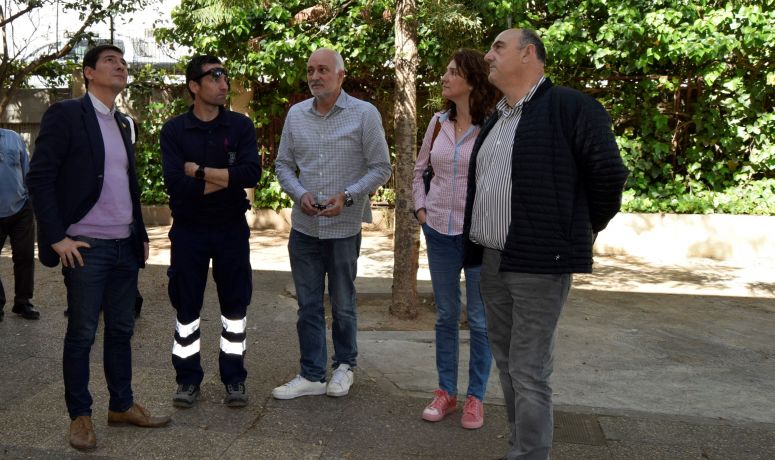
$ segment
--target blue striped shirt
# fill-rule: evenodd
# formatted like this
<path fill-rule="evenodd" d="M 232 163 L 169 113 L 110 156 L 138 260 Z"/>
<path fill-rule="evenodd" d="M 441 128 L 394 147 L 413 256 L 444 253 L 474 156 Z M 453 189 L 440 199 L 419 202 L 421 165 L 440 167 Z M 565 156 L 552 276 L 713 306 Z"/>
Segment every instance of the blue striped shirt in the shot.
<path fill-rule="evenodd" d="M 333 108 L 324 116 L 315 110 L 312 97 L 291 107 L 285 121 L 275 166 L 279 182 L 286 193 L 295 201 L 292 211 L 292 225 L 294 229 L 309 236 L 325 239 L 350 237 L 361 232 L 361 222 L 372 222 L 369 195 L 388 180 L 391 170 L 387 144 L 380 114 L 373 105 L 350 96 L 342 90 Z M 346 190 L 350 191 L 354 201 L 352 206 L 343 208 L 340 215 L 333 217 L 310 216 L 303 213 L 299 203 L 302 196 L 309 191 L 320 202 Z"/>

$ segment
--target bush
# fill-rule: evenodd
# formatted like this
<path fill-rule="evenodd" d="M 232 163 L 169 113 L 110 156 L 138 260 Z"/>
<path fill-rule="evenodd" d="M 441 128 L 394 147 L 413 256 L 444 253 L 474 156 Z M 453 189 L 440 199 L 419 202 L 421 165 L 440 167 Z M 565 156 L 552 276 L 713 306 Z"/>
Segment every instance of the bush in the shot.
<path fill-rule="evenodd" d="M 657 187 L 652 187 L 647 194 L 638 194 L 632 189 L 625 191 L 623 199 L 622 211 L 650 213 L 660 212 L 686 214 L 710 214 L 714 213 L 727 214 L 775 215 L 775 179 L 765 179 L 728 188 L 720 192 L 709 190 L 687 190 L 685 186 L 674 182 Z"/>
<path fill-rule="evenodd" d="M 171 118 L 187 110 L 187 103 L 182 96 L 181 85 L 171 85 L 165 81 L 167 72 L 146 66 L 138 71 L 134 78 L 134 82 L 131 88 L 131 97 L 138 120 L 138 138 L 135 144 L 137 171 L 142 203 L 146 204 L 163 205 L 168 203 L 168 197 L 163 179 L 162 165 L 159 138 L 161 129 L 164 123 Z"/>
<path fill-rule="evenodd" d="M 254 208 L 265 208 L 272 209 L 276 211 L 280 209 L 292 206 L 292 199 L 282 189 L 276 176 L 273 167 L 264 167 L 262 171 L 261 178 L 255 190 L 254 203 Z"/>

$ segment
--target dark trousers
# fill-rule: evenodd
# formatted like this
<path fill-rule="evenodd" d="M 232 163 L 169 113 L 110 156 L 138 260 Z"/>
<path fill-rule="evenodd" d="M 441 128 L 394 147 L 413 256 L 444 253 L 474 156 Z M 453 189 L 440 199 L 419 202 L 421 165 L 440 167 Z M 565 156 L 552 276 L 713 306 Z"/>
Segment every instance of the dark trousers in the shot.
<path fill-rule="evenodd" d="M 109 410 L 120 412 L 128 410 L 133 405 L 133 395 L 131 386 L 132 372 L 131 340 L 134 326 L 134 307 L 139 265 L 132 238 L 117 240 L 108 240 L 83 237 L 74 237 L 79 241 L 87 242 L 91 248 L 79 248 L 84 261 L 84 266 L 62 267 L 67 290 L 68 320 L 63 352 L 63 370 L 65 389 L 65 398 L 69 414 L 72 419 L 84 415 L 91 415 L 92 398 L 88 388 L 90 372 L 89 357 L 102 311 L 104 323 L 103 354 L 103 365 L 110 397 Z"/>
<path fill-rule="evenodd" d="M 7 237 L 10 237 L 14 275 L 14 305 L 27 303 L 33 296 L 34 282 L 34 241 L 35 237 L 33 211 L 29 199 L 19 212 L 10 216 L 0 218 L 0 251 L 5 243 Z M 0 310 L 6 305 L 6 294 L 0 279 Z"/>
<path fill-rule="evenodd" d="M 509 460 L 546 460 L 550 454 L 553 437 L 552 393 L 549 381 L 553 368 L 553 353 L 557 324 L 563 307 L 567 299 L 573 276 L 569 274 L 537 274 L 506 272 L 500 271 L 501 252 L 493 249 L 485 249 L 481 271 L 481 291 L 485 306 L 488 332 L 491 348 L 498 369 L 511 431 L 511 448 L 505 457 Z"/>
<path fill-rule="evenodd" d="M 219 358 L 219 369 L 222 382 L 227 385 L 246 381 L 247 372 L 243 364 L 246 345 L 246 311 L 252 296 L 252 272 L 249 255 L 249 228 L 246 221 L 227 226 L 210 227 L 173 223 L 169 236 L 171 243 L 171 262 L 168 272 L 169 282 L 168 291 L 171 304 L 177 310 L 176 327 L 172 355 L 172 361 L 176 371 L 177 384 L 200 384 L 204 376 L 200 356 L 200 318 L 210 261 L 213 266 L 213 277 L 216 284 L 221 314 L 222 329 Z"/>

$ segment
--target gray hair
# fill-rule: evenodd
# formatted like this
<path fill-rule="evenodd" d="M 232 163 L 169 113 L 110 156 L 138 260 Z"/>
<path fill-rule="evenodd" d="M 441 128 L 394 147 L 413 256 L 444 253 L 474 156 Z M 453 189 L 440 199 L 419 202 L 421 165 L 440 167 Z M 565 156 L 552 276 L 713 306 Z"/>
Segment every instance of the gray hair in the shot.
<path fill-rule="evenodd" d="M 535 46 L 536 52 L 536 56 L 541 63 L 545 64 L 546 60 L 546 50 L 544 45 L 542 41 L 538 35 L 534 30 L 526 28 L 522 28 L 520 38 L 520 46 L 524 48 L 525 47 L 531 44 Z"/>
<path fill-rule="evenodd" d="M 331 50 L 334 52 L 335 62 L 335 69 L 337 72 L 341 70 L 341 71 L 345 71 L 345 67 L 343 58 L 339 52 L 334 50 Z"/>
<path fill-rule="evenodd" d="M 339 52 L 333 49 L 329 48 L 317 48 L 312 54 L 316 53 L 320 51 L 328 51 L 334 55 L 335 66 L 334 70 L 337 72 L 341 70 L 341 71 L 345 71 L 345 67 L 343 58 Z"/>

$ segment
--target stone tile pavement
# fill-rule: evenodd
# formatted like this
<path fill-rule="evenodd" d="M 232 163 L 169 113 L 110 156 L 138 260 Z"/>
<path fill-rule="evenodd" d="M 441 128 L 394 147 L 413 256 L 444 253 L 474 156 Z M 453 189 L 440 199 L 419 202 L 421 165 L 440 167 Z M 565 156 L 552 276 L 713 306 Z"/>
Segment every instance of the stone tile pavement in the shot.
<path fill-rule="evenodd" d="M 150 266 L 141 273 L 141 290 L 147 300 L 133 340 L 134 387 L 136 398 L 155 412 L 173 414 L 173 424 L 158 430 L 107 427 L 107 394 L 101 367 L 101 336 L 97 338 L 92 355 L 92 386 L 98 449 L 87 455 L 69 448 L 61 376 L 64 294 L 60 271 L 38 265 L 35 303 L 43 313 L 40 321 L 26 321 L 7 311 L 0 325 L 0 458 L 188 458 L 415 459 L 420 458 L 495 459 L 507 450 L 505 412 L 501 406 L 496 375 L 490 379 L 485 427 L 474 432 L 460 428 L 458 414 L 436 424 L 422 422 L 419 415 L 435 383 L 432 332 L 362 331 L 359 336 L 360 358 L 355 385 L 347 398 L 310 397 L 289 401 L 272 400 L 270 390 L 297 373 L 298 351 L 295 330 L 295 300 L 287 293 L 290 282 L 284 233 L 253 232 L 254 295 L 248 319 L 247 386 L 252 401 L 245 409 L 230 409 L 221 404 L 224 392 L 217 373 L 219 321 L 214 285 L 208 286 L 202 317 L 203 398 L 192 410 L 173 409 L 170 398 L 176 386 L 170 359 L 174 314 L 166 298 L 166 228 L 152 228 L 153 248 Z M 622 257 L 600 258 L 596 275 L 578 276 L 559 330 L 554 386 L 556 407 L 555 459 L 775 459 L 775 303 L 772 263 L 758 260 L 744 267 L 704 260 L 676 264 Z M 391 240 L 380 234 L 365 234 L 359 288 L 364 295 L 386 295 L 390 289 L 392 267 Z M 0 276 L 12 294 L 11 262 L 7 246 L 0 257 Z M 421 289 L 427 289 L 427 271 L 420 269 Z M 463 340 L 460 358 L 467 356 L 467 342 Z"/>

